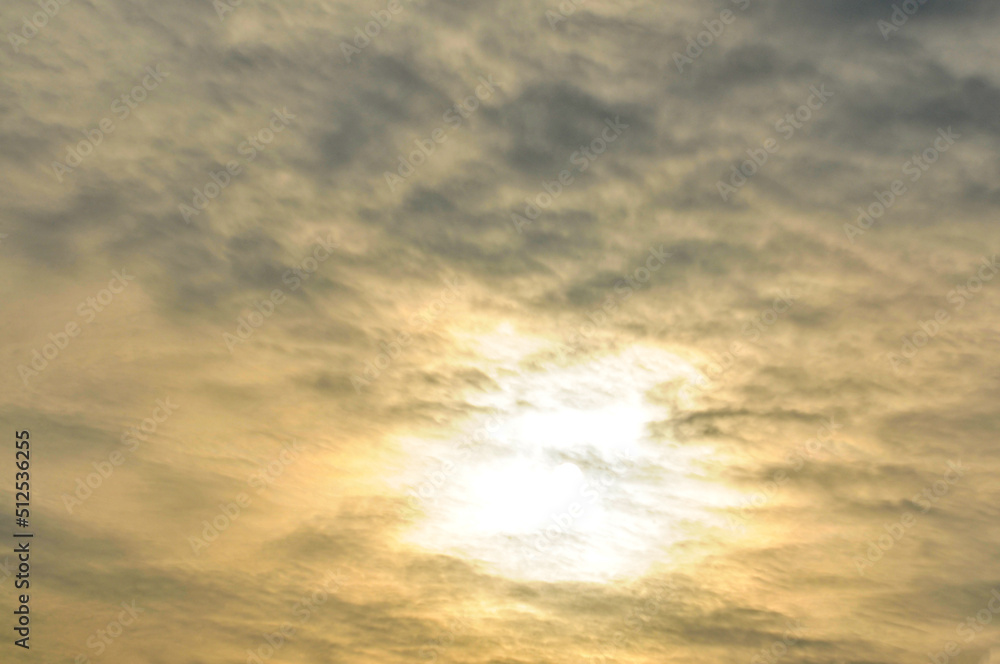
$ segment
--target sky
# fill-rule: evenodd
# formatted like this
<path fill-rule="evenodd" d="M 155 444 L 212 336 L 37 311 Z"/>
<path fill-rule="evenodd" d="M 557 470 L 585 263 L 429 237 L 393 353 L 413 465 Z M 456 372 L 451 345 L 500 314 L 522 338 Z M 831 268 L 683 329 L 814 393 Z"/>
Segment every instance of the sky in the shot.
<path fill-rule="evenodd" d="M 14 537 L 0 555 L 5 615 L 2 662 L 393 664 L 620 664 L 747 662 L 749 664 L 1000 663 L 1000 5 L 984 0 L 8 0 L 0 20 L 0 414 L 9 440 L 0 505 L 13 530 L 32 533 L 30 590 L 16 590 Z M 29 431 L 30 525 L 14 526 L 15 432 Z M 30 593 L 30 648 L 16 646 L 13 615 L 20 593 Z"/>

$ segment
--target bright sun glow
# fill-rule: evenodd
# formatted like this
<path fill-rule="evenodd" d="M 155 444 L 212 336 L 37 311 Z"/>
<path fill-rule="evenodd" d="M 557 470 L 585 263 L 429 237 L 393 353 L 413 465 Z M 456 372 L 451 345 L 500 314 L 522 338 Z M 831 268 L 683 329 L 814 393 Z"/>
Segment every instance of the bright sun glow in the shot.
<path fill-rule="evenodd" d="M 472 512 L 470 522 L 475 524 L 480 532 L 501 532 L 513 534 L 529 533 L 544 526 L 546 515 L 558 509 L 581 490 L 584 478 L 580 469 L 574 463 L 564 463 L 550 471 L 542 466 L 519 459 L 494 467 L 474 479 L 472 492 L 469 497 L 469 506 Z"/>
<path fill-rule="evenodd" d="M 460 554 L 508 577 L 545 580 L 598 580 L 641 575 L 667 548 L 683 539 L 685 528 L 713 520 L 709 509 L 728 505 L 735 499 L 701 479 L 695 461 L 705 450 L 676 445 L 655 432 L 655 425 L 668 420 L 671 414 L 662 399 L 652 404 L 647 395 L 655 386 L 672 385 L 675 390 L 699 378 L 698 371 L 677 357 L 656 349 L 637 349 L 568 367 L 496 372 L 497 391 L 481 396 L 479 406 L 493 411 L 462 434 L 447 441 L 407 440 L 407 446 L 428 450 L 433 461 L 408 480 L 410 502 L 421 515 L 408 537 L 423 548 Z"/>

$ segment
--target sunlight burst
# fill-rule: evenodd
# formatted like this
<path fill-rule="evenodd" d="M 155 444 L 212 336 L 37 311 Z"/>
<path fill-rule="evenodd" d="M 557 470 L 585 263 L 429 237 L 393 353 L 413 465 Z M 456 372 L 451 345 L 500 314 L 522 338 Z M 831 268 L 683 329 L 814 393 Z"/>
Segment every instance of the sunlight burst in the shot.
<path fill-rule="evenodd" d="M 637 348 L 566 367 L 497 372 L 500 389 L 477 397 L 477 405 L 490 407 L 494 414 L 485 422 L 448 441 L 411 441 L 423 449 L 430 447 L 434 462 L 410 497 L 419 500 L 422 516 L 408 535 L 411 542 L 423 548 L 463 555 L 507 577 L 546 580 L 606 580 L 617 577 L 641 575 L 669 547 L 682 539 L 688 526 L 712 521 L 708 509 L 730 500 L 703 479 L 694 462 L 704 450 L 675 444 L 654 430 L 672 415 L 664 400 L 651 401 L 649 391 L 670 384 L 675 392 L 700 377 L 697 371 L 683 360 L 658 349 Z"/>

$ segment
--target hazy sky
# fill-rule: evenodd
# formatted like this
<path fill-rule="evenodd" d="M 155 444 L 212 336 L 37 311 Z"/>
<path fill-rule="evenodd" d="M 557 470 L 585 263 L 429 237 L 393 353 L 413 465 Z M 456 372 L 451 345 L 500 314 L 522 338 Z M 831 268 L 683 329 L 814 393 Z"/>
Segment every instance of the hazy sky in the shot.
<path fill-rule="evenodd" d="M 7 433 L 32 432 L 32 649 L 12 645 L 13 578 L 5 576 L 2 661 L 151 664 L 431 662 L 473 664 L 1000 662 L 999 278 L 1000 6 L 990 1 L 830 0 L 460 2 L 455 0 L 300 1 L 8 0 L 0 25 L 0 281 L 6 314 L 0 326 L 6 385 L 0 406 Z M 0 508 L 13 514 L 13 468 L 6 466 Z"/>

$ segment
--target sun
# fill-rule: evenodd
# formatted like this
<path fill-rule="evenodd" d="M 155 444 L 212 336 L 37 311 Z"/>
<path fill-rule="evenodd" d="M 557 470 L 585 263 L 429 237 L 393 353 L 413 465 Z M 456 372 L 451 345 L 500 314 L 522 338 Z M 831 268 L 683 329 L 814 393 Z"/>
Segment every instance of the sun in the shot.
<path fill-rule="evenodd" d="M 505 462 L 487 470 L 471 479 L 471 491 L 468 497 L 468 518 L 471 527 L 482 532 L 499 532 L 513 535 L 530 533 L 544 526 L 546 516 L 562 507 L 579 492 L 584 479 L 583 474 L 579 467 L 569 461 L 551 469 L 522 458 Z"/>
<path fill-rule="evenodd" d="M 409 482 L 409 502 L 418 506 L 420 515 L 407 537 L 411 543 L 424 549 L 462 555 L 506 577 L 553 581 L 580 580 L 597 581 L 640 576 L 682 537 L 687 524 L 709 521 L 712 496 L 694 463 L 704 450 L 666 440 L 655 426 L 672 416 L 665 399 L 650 399 L 652 389 L 666 385 L 677 392 L 701 375 L 682 359 L 657 348 L 636 348 L 570 365 L 497 372 L 499 389 L 478 397 L 478 404 L 491 412 L 469 423 L 467 428 L 445 441 L 409 440 L 407 446 L 421 449 L 427 461 Z"/>

